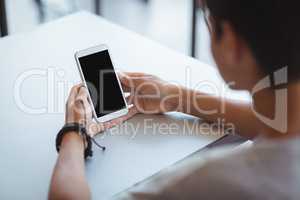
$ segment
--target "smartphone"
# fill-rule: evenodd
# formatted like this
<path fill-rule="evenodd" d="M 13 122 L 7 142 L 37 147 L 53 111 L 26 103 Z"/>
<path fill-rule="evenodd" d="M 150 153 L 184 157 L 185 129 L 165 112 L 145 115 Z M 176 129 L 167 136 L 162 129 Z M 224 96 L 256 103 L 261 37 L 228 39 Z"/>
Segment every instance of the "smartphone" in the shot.
<path fill-rule="evenodd" d="M 115 71 L 111 57 L 107 45 L 100 45 L 76 52 L 75 57 L 83 84 L 88 88 L 89 95 L 89 100 L 93 109 L 93 115 L 97 122 L 106 122 L 111 120 L 122 116 L 128 114 L 128 106 L 126 102 L 122 88 L 118 77 Z"/>

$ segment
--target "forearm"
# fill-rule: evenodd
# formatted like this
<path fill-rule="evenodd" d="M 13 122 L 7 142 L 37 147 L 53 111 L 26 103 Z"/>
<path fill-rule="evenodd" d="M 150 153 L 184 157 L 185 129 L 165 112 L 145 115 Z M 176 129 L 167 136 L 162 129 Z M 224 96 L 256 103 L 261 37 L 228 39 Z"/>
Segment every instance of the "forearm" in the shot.
<path fill-rule="evenodd" d="M 225 99 L 218 97 L 183 88 L 181 92 L 181 97 L 182 95 L 180 110 L 181 112 L 195 116 L 211 122 L 215 122 L 221 119 L 225 119 L 227 123 L 233 123 L 238 134 L 245 137 L 250 138 L 257 136 L 259 127 L 258 120 L 254 115 L 251 109 L 251 104 L 247 102 L 237 101 Z"/>
<path fill-rule="evenodd" d="M 87 181 L 86 181 L 84 169 L 84 146 L 82 138 L 76 133 L 68 133 L 63 139 L 60 150 L 59 155 L 54 171 L 50 187 L 49 199 L 90 199 L 90 193 Z"/>

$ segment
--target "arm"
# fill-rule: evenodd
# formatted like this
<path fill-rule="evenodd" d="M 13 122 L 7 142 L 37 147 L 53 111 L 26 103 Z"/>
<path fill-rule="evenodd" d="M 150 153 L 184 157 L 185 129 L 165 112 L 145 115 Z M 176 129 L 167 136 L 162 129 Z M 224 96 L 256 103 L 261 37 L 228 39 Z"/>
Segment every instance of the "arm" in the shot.
<path fill-rule="evenodd" d="M 219 119 L 226 119 L 226 123 L 233 123 L 236 127 L 236 129 L 241 136 L 248 138 L 253 138 L 257 136 L 258 131 L 259 127 L 259 123 L 257 119 L 254 115 L 251 108 L 251 104 L 247 102 L 225 99 L 218 97 L 201 93 L 197 91 L 190 90 L 182 87 L 182 93 L 183 97 L 182 106 L 180 106 L 179 111 L 188 114 L 204 119 L 211 122 L 215 122 Z M 211 113 L 207 114 L 207 111 L 211 111 Z"/>
<path fill-rule="evenodd" d="M 84 140 L 77 132 L 71 132 L 64 135 L 60 146 L 60 150 L 56 165 L 53 174 L 50 186 L 49 195 L 49 199 L 54 200 L 67 199 L 80 199 L 85 200 L 90 199 L 90 193 L 88 184 L 85 176 L 84 165 Z M 69 96 L 66 107 L 66 123 L 81 123 L 87 125 L 91 119 L 91 113 L 87 98 L 87 94 L 85 90 L 81 85 L 78 85 L 73 87 Z"/>
<path fill-rule="evenodd" d="M 83 139 L 76 133 L 67 133 L 63 139 L 61 146 L 59 155 L 54 171 L 51 183 L 49 195 L 49 199 L 53 200 L 60 199 L 78 199 L 83 200 L 90 199 L 90 191 L 85 177 L 84 166 L 84 150 Z"/>
<path fill-rule="evenodd" d="M 89 187 L 85 176 L 84 149 L 84 142 L 82 137 L 77 132 L 71 132 L 64 135 L 60 146 L 60 150 L 56 165 L 53 174 L 50 186 L 49 195 L 49 199 L 53 200 L 68 199 L 74 199 L 85 200 L 91 198 Z M 89 103 L 87 90 L 81 84 L 73 87 L 69 96 L 66 107 L 66 123 L 79 123 L 85 125 L 89 135 L 92 136 L 103 131 L 103 130 L 108 129 L 127 120 L 135 114 L 135 109 L 130 109 L 128 115 L 119 118 L 105 123 L 97 123 L 92 121 L 92 109 Z"/>
<path fill-rule="evenodd" d="M 188 89 L 184 87 L 172 84 L 162 80 L 157 77 L 151 75 L 140 73 L 124 73 L 119 75 L 125 92 L 131 92 L 131 96 L 128 98 L 129 104 L 133 104 L 138 112 L 148 114 L 153 114 L 176 111 L 181 112 L 195 116 L 211 122 L 215 122 L 219 119 L 225 119 L 227 123 L 232 123 L 235 125 L 236 129 L 240 135 L 249 138 L 254 138 L 257 134 L 259 127 L 258 121 L 251 110 L 251 104 L 239 101 L 228 100 Z"/>

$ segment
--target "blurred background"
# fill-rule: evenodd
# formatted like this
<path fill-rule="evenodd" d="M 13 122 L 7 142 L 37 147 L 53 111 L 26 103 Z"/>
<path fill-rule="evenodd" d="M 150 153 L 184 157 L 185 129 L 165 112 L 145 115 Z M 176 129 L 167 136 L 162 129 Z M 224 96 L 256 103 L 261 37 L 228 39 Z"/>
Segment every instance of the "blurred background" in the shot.
<path fill-rule="evenodd" d="M 69 14 L 84 10 L 97 14 L 112 22 L 143 35 L 175 50 L 182 53 L 195 57 L 200 60 L 209 64 L 213 64 L 212 58 L 210 52 L 208 31 L 206 26 L 200 9 L 195 0 L 0 0 L 2 32 L 6 28 L 3 28 L 3 18 L 7 19 L 8 34 L 13 34 L 31 31 L 39 25 L 59 18 Z"/>

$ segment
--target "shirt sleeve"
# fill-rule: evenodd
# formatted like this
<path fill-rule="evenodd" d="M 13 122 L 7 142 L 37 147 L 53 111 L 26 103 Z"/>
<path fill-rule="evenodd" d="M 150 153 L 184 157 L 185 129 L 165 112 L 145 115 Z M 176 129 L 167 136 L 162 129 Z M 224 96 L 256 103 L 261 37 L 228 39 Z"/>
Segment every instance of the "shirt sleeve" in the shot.
<path fill-rule="evenodd" d="M 274 200 L 289 199 L 299 199 L 300 194 L 299 189 L 300 177 L 295 175 L 299 173 L 299 144 L 296 140 L 293 144 L 281 142 L 282 143 L 269 142 L 258 143 L 252 147 L 243 149 L 237 148 L 221 149 L 194 155 L 188 159 L 165 170 L 146 181 L 132 188 L 118 196 L 116 199 L 143 200 L 154 200 L 158 199 L 162 200 L 211 199 L 229 199 L 258 200 L 262 199 L 266 200 L 270 199 Z"/>
<path fill-rule="evenodd" d="M 223 155 L 230 152 L 229 148 L 225 150 L 211 152 L 193 156 L 184 161 L 169 168 L 163 171 L 144 182 L 115 197 L 115 199 L 122 200 L 163 200 L 200 199 L 211 199 L 212 196 L 218 197 L 224 190 L 224 185 L 227 191 L 226 181 L 222 181 L 219 175 L 222 174 L 222 164 L 217 161 L 216 157 L 224 157 Z M 224 195 L 219 197 L 224 198 Z M 212 195 L 217 193 L 217 195 Z"/>

